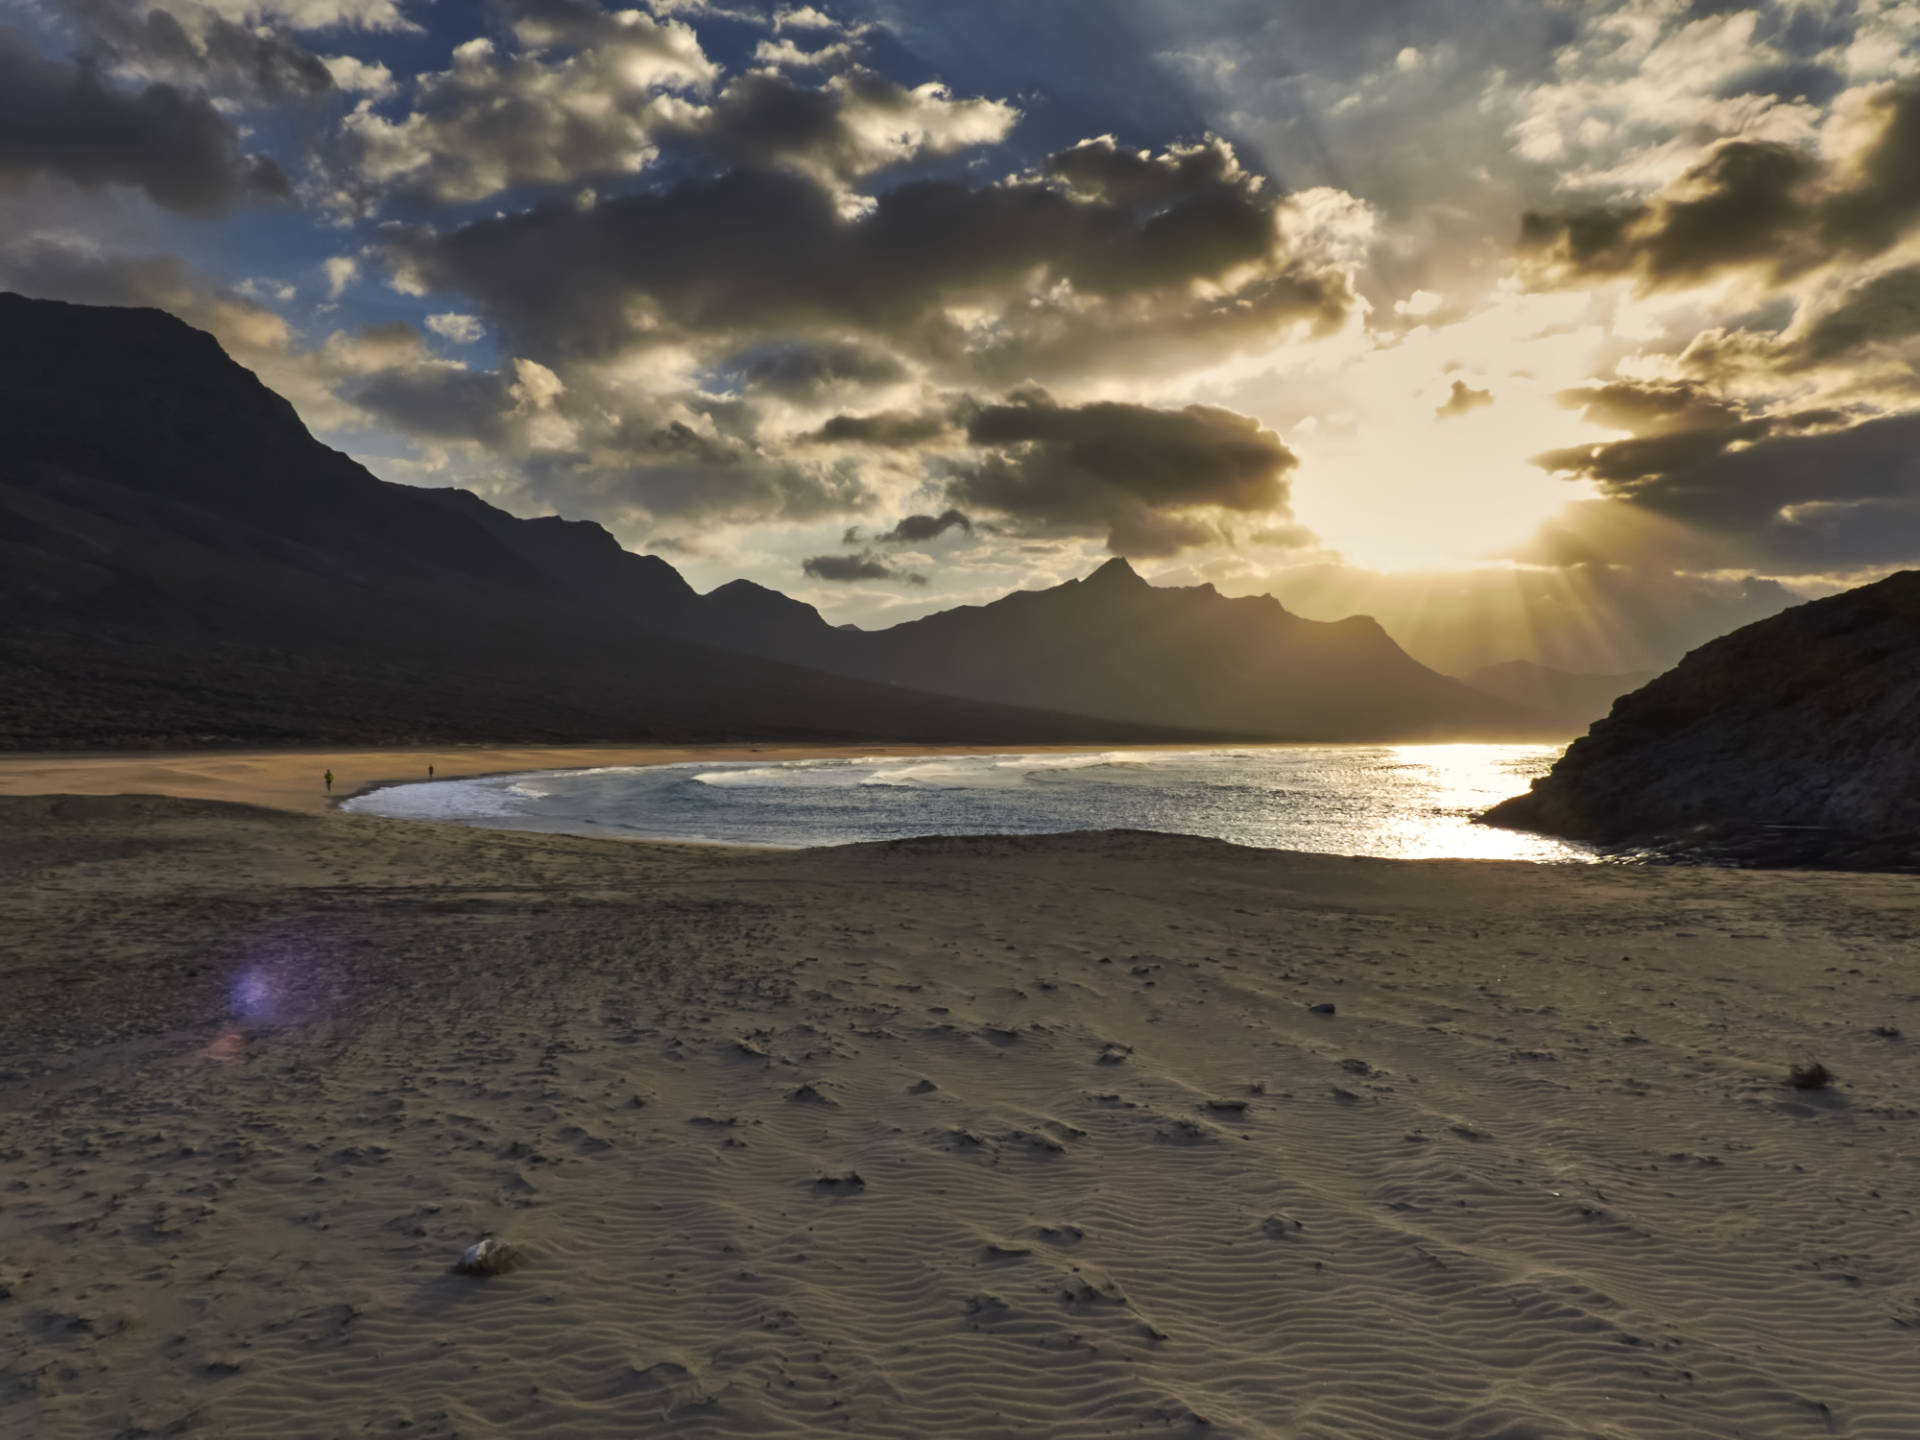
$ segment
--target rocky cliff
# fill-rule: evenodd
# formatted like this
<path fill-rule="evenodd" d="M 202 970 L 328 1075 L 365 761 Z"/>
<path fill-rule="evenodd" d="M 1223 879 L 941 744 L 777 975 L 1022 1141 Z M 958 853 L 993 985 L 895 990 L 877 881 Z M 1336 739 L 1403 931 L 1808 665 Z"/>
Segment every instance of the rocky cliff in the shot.
<path fill-rule="evenodd" d="M 1920 572 L 1902 572 L 1872 585 L 1800 606 L 1722 637 L 1689 654 L 1678 666 L 1621 700 L 1527 794 L 1505 801 L 1482 816 L 1483 822 L 1614 846 L 1665 846 L 1692 842 L 1728 858 L 1785 863 L 1841 862 L 1850 856 L 1878 864 L 1918 853 L 1911 840 L 1920 836 Z"/>

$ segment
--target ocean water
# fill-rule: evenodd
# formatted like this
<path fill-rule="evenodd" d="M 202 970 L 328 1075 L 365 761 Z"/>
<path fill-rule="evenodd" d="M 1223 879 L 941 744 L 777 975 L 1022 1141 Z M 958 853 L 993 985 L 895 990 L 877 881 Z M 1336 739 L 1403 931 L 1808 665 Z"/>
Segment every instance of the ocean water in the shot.
<path fill-rule="evenodd" d="M 1563 746 L 1465 745 L 1297 746 L 933 756 L 691 764 L 535 772 L 393 786 L 351 799 L 344 807 L 358 813 L 577 834 L 786 847 L 805 847 L 945 834 L 1026 834 L 1121 828 L 1207 836 L 1256 847 L 1398 858 L 1479 858 L 1582 863 L 1597 858 L 1584 846 L 1471 824 L 1471 817 L 1547 771 Z"/>

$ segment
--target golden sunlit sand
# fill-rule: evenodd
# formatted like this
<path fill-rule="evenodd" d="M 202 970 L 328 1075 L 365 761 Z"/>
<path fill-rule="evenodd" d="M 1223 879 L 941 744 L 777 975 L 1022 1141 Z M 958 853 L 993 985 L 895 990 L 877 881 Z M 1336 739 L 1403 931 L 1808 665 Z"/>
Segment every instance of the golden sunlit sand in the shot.
<path fill-rule="evenodd" d="M 155 1434 L 1102 1436 L 1910 1437 L 1920 1405 L 1920 1262 L 1910 1241 L 1920 1090 L 1909 1055 L 1920 897 L 1903 877 L 1334 859 L 1135 834 L 944 840 L 786 853 L 633 844 L 156 798 L 0 798 L 0 923 L 7 1004 L 0 1008 L 0 1433 L 50 1437 Z M 454 1262 L 488 1235 L 517 1252 L 504 1275 L 457 1275 Z M 1788 1068 L 1817 1058 L 1839 1078 L 1824 1091 L 1789 1087 Z"/>

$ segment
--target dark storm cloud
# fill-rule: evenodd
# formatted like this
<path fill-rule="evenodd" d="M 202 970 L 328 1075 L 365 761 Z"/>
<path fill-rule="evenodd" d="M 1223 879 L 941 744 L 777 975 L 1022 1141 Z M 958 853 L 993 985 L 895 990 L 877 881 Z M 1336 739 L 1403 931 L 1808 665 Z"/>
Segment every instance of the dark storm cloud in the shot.
<path fill-rule="evenodd" d="M 803 438 L 812 443 L 864 445 L 885 448 L 914 448 L 948 435 L 952 427 L 945 415 L 906 411 L 885 411 L 862 415 L 844 414 L 831 417 L 818 430 Z"/>
<path fill-rule="evenodd" d="M 725 368 L 748 389 L 804 400 L 842 385 L 860 389 L 884 387 L 907 379 L 908 373 L 898 360 L 883 351 L 843 342 L 806 343 L 800 342 L 734 358 Z"/>
<path fill-rule="evenodd" d="M 1454 380 L 1451 386 L 1448 399 L 1435 409 L 1436 418 L 1443 419 L 1456 418 L 1493 404 L 1495 399 L 1491 391 L 1474 389 L 1462 380 Z"/>
<path fill-rule="evenodd" d="M 1252 193 L 1261 187 L 1257 178 L 1243 171 L 1230 148 L 1220 141 L 1176 147 L 1160 157 L 1122 146 L 1110 135 L 1079 142 L 1048 157 L 1041 167 L 1044 174 L 1061 181 L 1074 193 L 1132 208 L 1160 209 L 1174 202 L 1214 193 Z"/>
<path fill-rule="evenodd" d="M 133 71 L 148 79 L 180 83 L 218 95 L 254 103 L 320 95 L 332 88 L 333 79 L 324 62 L 278 25 L 241 25 L 204 6 L 181 6 L 193 21 L 191 30 L 169 9 L 149 8 L 139 0 L 66 0 L 67 12 L 84 26 L 89 50 L 109 66 Z"/>
<path fill-rule="evenodd" d="M 902 571 L 889 561 L 867 550 L 854 555 L 824 555 L 807 558 L 802 563 L 802 571 L 812 579 L 833 582 L 852 582 L 896 580 L 921 587 L 927 583 L 926 577 L 916 573 Z"/>
<path fill-rule="evenodd" d="M 1204 513 L 1225 511 L 1264 516 L 1286 511 L 1289 499 L 1288 475 L 1297 462 L 1291 451 L 1255 420 L 1224 409 L 1197 404 L 1173 411 L 1111 401 L 1063 407 L 1042 394 L 1028 393 L 976 410 L 967 423 L 967 439 L 988 454 L 958 472 L 948 488 L 956 502 L 1001 513 L 1028 527 L 1065 533 L 1104 533 L 1114 553 L 1144 556 L 1169 554 L 1220 537 L 1219 523 Z"/>
<path fill-rule="evenodd" d="M 1738 422 L 1742 415 L 1730 402 L 1695 384 L 1617 381 L 1565 391 L 1558 397 L 1563 405 L 1580 409 L 1586 419 L 1605 428 L 1628 429 L 1644 435 L 1714 427 Z"/>
<path fill-rule="evenodd" d="M 1855 567 L 1894 561 L 1920 547 L 1920 413 L 1863 418 L 1830 408 L 1753 415 L 1689 387 L 1615 384 L 1574 395 L 1589 398 L 1588 417 L 1647 430 L 1631 439 L 1552 452 L 1537 458 L 1543 468 L 1592 478 L 1612 500 L 1689 527 L 1720 563 Z"/>
<path fill-rule="evenodd" d="M 389 256 L 408 282 L 473 295 L 526 351 L 544 358 L 608 358 L 635 347 L 701 337 L 762 344 L 814 328 L 853 329 L 938 363 L 975 364 L 979 347 L 1009 346 L 1063 368 L 1097 362 L 1121 320 L 1172 348 L 1207 336 L 1243 336 L 1269 344 L 1289 321 L 1336 324 L 1352 301 L 1343 275 L 1327 264 L 1288 253 L 1277 219 L 1279 200 L 1249 192 L 1241 182 L 1213 186 L 1156 209 L 1074 194 L 1061 184 L 923 180 L 888 190 L 859 215 L 845 215 L 828 189 L 800 175 L 748 170 L 582 207 L 554 206 L 478 222 L 441 236 L 418 229 L 393 236 Z M 955 306 L 984 307 L 1002 322 L 982 341 L 951 318 Z M 1201 298 L 1195 287 L 1232 277 L 1234 290 Z"/>
<path fill-rule="evenodd" d="M 142 189 L 157 205 L 186 214 L 215 214 L 248 197 L 285 197 L 290 187 L 272 160 L 242 153 L 233 127 L 204 96 L 191 95 L 159 82 L 136 92 L 111 88 L 95 70 L 40 57 L 21 33 L 0 26 L 0 183 L 52 176 L 87 188 L 118 185 Z"/>
<path fill-rule="evenodd" d="M 1897 345 L 1920 336 L 1920 266 L 1906 266 L 1880 274 L 1846 292 L 1837 303 L 1813 319 L 1803 336 L 1784 358 L 1795 367 L 1858 358 L 1863 351 L 1885 345 Z"/>
<path fill-rule="evenodd" d="M 1887 88 L 1867 101 L 1864 122 L 1872 137 L 1856 156 L 1830 163 L 1778 143 L 1743 140 L 1723 141 L 1685 174 L 1641 205 L 1576 212 L 1528 212 L 1523 219 L 1519 251 L 1536 283 L 1574 285 L 1612 276 L 1633 276 L 1650 289 L 1700 282 L 1728 269 L 1753 266 L 1782 279 L 1834 258 L 1867 258 L 1887 251 L 1920 217 L 1920 90 Z"/>
<path fill-rule="evenodd" d="M 1561 399 L 1582 408 L 1587 419 L 1597 424 L 1640 432 L 1630 439 L 1582 445 L 1548 452 L 1535 459 L 1545 469 L 1590 477 L 1616 493 L 1642 498 L 1664 494 L 1669 477 L 1692 470 L 1737 448 L 1783 435 L 1845 426 L 1849 416 L 1834 409 L 1814 409 L 1775 415 L 1751 415 L 1693 385 L 1619 382 L 1566 393 Z"/>
<path fill-rule="evenodd" d="M 915 514 L 904 517 L 890 530 L 875 537 L 878 543 L 905 544 L 923 544 L 938 538 L 949 530 L 960 530 L 971 536 L 974 528 L 971 518 L 965 513 L 957 509 L 950 508 L 938 515 Z"/>
<path fill-rule="evenodd" d="M 1882 91 L 1870 104 L 1873 119 L 1881 126 L 1877 139 L 1858 160 L 1858 173 L 1849 177 L 1820 213 L 1822 239 L 1856 256 L 1872 256 L 1892 246 L 1920 216 L 1920 87 Z"/>
<path fill-rule="evenodd" d="M 383 369 L 341 387 L 340 396 L 416 439 L 501 445 L 510 441 L 511 382 L 501 374 L 432 366 L 402 365 Z"/>
<path fill-rule="evenodd" d="M 689 112 L 685 120 L 662 127 L 661 135 L 709 152 L 726 165 L 754 167 L 789 165 L 822 179 L 848 185 L 896 163 L 1001 140 L 1016 118 L 1012 107 L 986 99 L 954 99 L 940 87 L 910 88 L 869 70 L 853 66 L 816 89 L 775 70 L 755 70 L 729 80 L 710 106 Z"/>

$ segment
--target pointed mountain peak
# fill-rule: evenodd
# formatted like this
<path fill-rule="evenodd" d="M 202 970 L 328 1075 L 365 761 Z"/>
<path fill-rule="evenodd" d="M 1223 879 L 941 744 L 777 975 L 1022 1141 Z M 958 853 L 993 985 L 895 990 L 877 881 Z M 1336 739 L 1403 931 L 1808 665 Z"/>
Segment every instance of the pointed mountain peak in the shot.
<path fill-rule="evenodd" d="M 1082 582 L 1087 585 L 1108 588 L 1142 588 L 1148 585 L 1124 557 L 1116 557 L 1103 564 Z"/>

